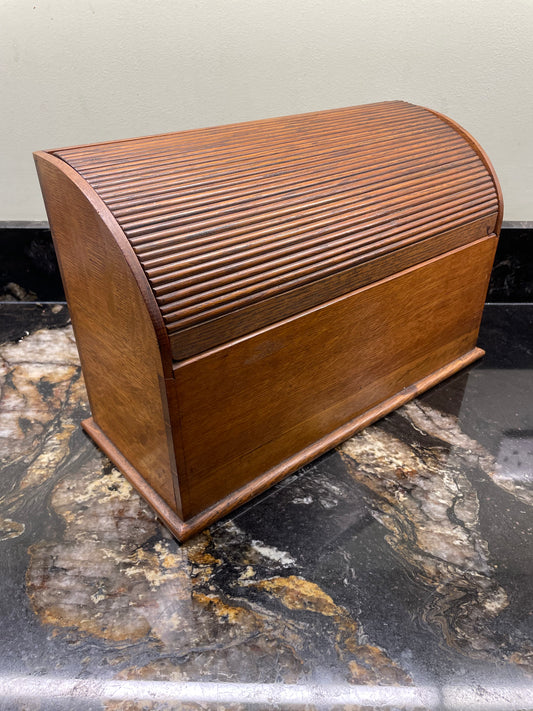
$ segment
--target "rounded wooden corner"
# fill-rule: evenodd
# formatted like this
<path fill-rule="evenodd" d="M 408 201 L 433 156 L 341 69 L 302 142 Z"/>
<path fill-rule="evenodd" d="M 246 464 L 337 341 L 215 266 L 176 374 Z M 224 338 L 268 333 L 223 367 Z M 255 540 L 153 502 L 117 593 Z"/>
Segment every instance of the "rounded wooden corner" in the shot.
<path fill-rule="evenodd" d="M 477 140 L 465 129 L 457 122 L 444 114 L 435 110 L 426 107 L 422 107 L 432 113 L 457 131 L 471 146 L 484 164 L 492 179 L 495 187 L 498 203 L 498 215 L 495 230 L 496 235 L 499 236 L 503 219 L 504 206 L 502 190 L 500 183 L 493 165 L 486 152 Z"/>
<path fill-rule="evenodd" d="M 58 172 L 64 175 L 76 189 L 82 193 L 102 222 L 113 240 L 117 245 L 129 270 L 133 276 L 152 322 L 161 353 L 162 366 L 165 377 L 173 377 L 172 368 L 172 357 L 169 336 L 160 310 L 146 275 L 143 270 L 133 248 L 112 212 L 104 201 L 84 178 L 69 164 L 49 151 L 35 151 L 33 155 L 46 205 L 47 184 Z M 54 234 L 54 219 L 48 204 L 46 206 L 53 237 Z"/>

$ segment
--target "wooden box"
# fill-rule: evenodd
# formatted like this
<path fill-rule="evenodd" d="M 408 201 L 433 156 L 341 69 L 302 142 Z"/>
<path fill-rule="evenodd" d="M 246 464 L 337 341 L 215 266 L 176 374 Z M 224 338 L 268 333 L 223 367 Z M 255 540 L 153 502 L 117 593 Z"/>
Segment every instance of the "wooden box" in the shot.
<path fill-rule="evenodd" d="M 329 448 L 480 356 L 476 340 L 502 216 L 501 194 L 494 171 L 480 146 L 458 124 L 435 112 L 403 102 L 384 103 L 35 153 L 35 157 L 70 310 L 93 415 L 83 427 L 147 500 L 181 541 Z"/>

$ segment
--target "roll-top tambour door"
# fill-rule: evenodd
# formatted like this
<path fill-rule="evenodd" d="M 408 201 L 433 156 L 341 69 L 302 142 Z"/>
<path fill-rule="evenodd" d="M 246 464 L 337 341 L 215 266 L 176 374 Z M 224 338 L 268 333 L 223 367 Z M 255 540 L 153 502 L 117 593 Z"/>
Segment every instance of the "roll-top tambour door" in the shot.
<path fill-rule="evenodd" d="M 430 111 L 401 101 L 377 104 L 60 150 L 53 152 L 77 170 L 108 206 L 131 244 L 147 276 L 167 326 L 175 359 L 184 358 L 292 315 L 364 285 L 495 231 L 498 196 L 491 174 L 477 151 L 452 125 Z"/>

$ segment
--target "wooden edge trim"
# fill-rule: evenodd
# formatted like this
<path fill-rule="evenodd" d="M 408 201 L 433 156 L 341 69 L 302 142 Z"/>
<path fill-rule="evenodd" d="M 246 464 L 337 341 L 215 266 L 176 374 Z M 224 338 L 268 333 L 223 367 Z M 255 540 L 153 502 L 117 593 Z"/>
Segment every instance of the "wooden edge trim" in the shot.
<path fill-rule="evenodd" d="M 310 314 L 315 313 L 350 298 L 355 294 L 372 289 L 378 285 L 392 280 L 405 274 L 414 272 L 424 266 L 436 262 L 444 257 L 461 252 L 468 248 L 482 244 L 490 240 L 495 240 L 495 250 L 498 236 L 494 233 L 490 233 L 471 242 L 454 248 L 446 252 L 404 268 L 389 275 L 322 302 L 317 305 L 307 308 L 295 314 L 288 316 L 248 333 L 203 351 L 180 361 L 173 361 L 174 373 L 192 363 L 229 348 L 236 344 L 254 337 L 260 334 L 272 331 L 279 327 L 297 320 Z"/>
<path fill-rule="evenodd" d="M 94 421 L 91 417 L 80 422 L 85 431 L 139 493 L 151 506 L 169 529 L 179 538 L 178 528 L 184 525 L 180 518 L 146 481 L 138 471 L 131 464 Z"/>
<path fill-rule="evenodd" d="M 153 325 L 161 354 L 162 367 L 165 378 L 173 378 L 172 359 L 169 336 L 158 305 L 147 278 L 129 241 L 111 211 L 97 193 L 77 171 L 65 161 L 45 151 L 35 151 L 33 155 L 39 173 L 39 161 L 44 161 L 67 176 L 88 200 L 115 240 L 137 284 Z M 53 228 L 50 224 L 51 229 L 53 234 Z"/>
<path fill-rule="evenodd" d="M 394 396 L 377 405 L 270 470 L 199 514 L 184 522 L 177 515 L 147 483 L 94 422 L 91 417 L 81 423 L 83 428 L 155 511 L 157 515 L 179 541 L 185 541 L 231 511 L 267 489 L 272 485 L 297 469 L 345 440 L 363 428 L 369 425 L 470 364 L 484 355 L 484 351 L 477 347 L 404 389 Z"/>
<path fill-rule="evenodd" d="M 494 184 L 497 195 L 498 205 L 498 217 L 495 229 L 496 235 L 499 236 L 503 219 L 504 207 L 502 189 L 494 167 L 487 154 L 479 143 L 470 133 L 454 120 L 435 110 L 423 107 L 428 111 L 450 125 L 468 142 L 478 155 L 490 174 Z"/>

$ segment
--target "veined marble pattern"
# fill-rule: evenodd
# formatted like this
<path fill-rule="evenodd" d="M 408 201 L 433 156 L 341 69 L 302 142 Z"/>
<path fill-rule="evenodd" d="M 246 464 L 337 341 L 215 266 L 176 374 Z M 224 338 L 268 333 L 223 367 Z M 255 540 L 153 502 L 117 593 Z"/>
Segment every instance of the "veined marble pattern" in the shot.
<path fill-rule="evenodd" d="M 351 476 L 370 491 L 369 502 L 375 517 L 389 531 L 385 539 L 409 568 L 410 574 L 433 591 L 422 609 L 423 619 L 440 628 L 447 645 L 473 657 L 511 659 L 533 671 L 533 646 L 526 642 L 517 645 L 510 635 L 506 638 L 494 634 L 490 622 L 510 604 L 507 593 L 498 582 L 487 542 L 481 535 L 479 523 L 480 500 L 467 475 L 470 468 L 478 468 L 486 475 L 495 475 L 495 461 L 484 448 L 461 431 L 454 417 L 440 413 L 418 401 L 414 401 L 401 408 L 395 415 L 345 442 L 340 449 Z M 403 417 L 409 428 L 396 423 Z"/>
<path fill-rule="evenodd" d="M 430 684 L 438 689 L 449 683 L 518 685 L 533 689 L 532 590 L 533 569 L 531 445 L 533 381 L 524 363 L 533 352 L 528 341 L 517 350 L 521 368 L 498 368 L 489 360 L 462 373 L 355 436 L 182 546 L 156 521 L 153 512 L 78 427 L 89 410 L 74 341 L 64 307 L 43 307 L 37 316 L 27 308 L 27 326 L 10 327 L 1 349 L 0 437 L 3 472 L 0 482 L 0 559 L 3 565 L 0 601 L 4 638 L 0 674 L 81 679 L 280 684 L 376 685 L 404 690 Z M 175 702 L 96 699 L 74 708 L 143 709 L 177 708 Z M 6 702 L 5 708 L 55 708 L 53 701 L 34 700 Z M 487 332 L 502 328 L 501 308 Z M 179 708 L 214 708 L 190 701 Z M 267 708 L 234 703 L 226 708 Z"/>

